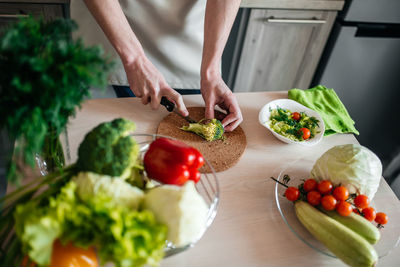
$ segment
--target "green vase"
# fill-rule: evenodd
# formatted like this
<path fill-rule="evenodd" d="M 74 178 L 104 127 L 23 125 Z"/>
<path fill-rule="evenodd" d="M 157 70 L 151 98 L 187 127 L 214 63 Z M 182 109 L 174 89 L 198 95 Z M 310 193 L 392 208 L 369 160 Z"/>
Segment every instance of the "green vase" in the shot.
<path fill-rule="evenodd" d="M 65 160 L 63 148 L 62 144 L 60 140 L 60 135 L 57 134 L 56 131 L 49 131 L 45 138 L 43 148 L 41 152 L 36 153 L 35 158 L 37 165 L 39 170 L 42 175 L 46 175 L 58 169 L 62 168 L 65 164 Z"/>

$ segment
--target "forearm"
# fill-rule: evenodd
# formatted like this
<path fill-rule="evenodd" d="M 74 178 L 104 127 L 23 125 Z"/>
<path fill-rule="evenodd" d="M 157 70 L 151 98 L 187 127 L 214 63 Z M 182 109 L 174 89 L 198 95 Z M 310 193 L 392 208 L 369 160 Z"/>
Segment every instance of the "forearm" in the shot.
<path fill-rule="evenodd" d="M 122 10 L 118 0 L 84 0 L 89 10 L 92 14 L 119 55 L 124 64 L 128 64 L 134 61 L 135 59 L 144 55 L 143 49 L 139 41 L 132 30 Z"/>
<path fill-rule="evenodd" d="M 239 7 L 241 0 L 207 0 L 204 28 L 204 38 L 203 53 L 201 69 L 201 75 L 202 79 L 206 79 L 211 76 L 216 75 L 220 75 L 220 67 L 222 55 L 225 46 Z"/>

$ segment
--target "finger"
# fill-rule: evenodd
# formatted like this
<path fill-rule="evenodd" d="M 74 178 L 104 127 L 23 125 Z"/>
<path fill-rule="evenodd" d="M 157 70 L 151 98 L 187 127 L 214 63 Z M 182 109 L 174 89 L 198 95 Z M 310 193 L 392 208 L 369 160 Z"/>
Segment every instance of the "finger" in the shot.
<path fill-rule="evenodd" d="M 243 120 L 243 118 L 239 107 L 237 102 L 235 98 L 232 98 L 230 102 L 228 114 L 221 123 L 224 125 L 224 129 L 229 132 L 229 131 L 233 131 Z"/>
<path fill-rule="evenodd" d="M 152 109 L 155 110 L 159 108 L 161 100 L 161 95 L 159 90 L 155 90 L 157 91 L 153 91 L 155 92 L 151 94 L 151 104 L 150 104 Z"/>
<path fill-rule="evenodd" d="M 133 93 L 136 97 L 141 98 L 142 96 L 142 95 L 138 90 L 130 88 Z"/>
<path fill-rule="evenodd" d="M 182 95 L 181 95 L 177 92 L 172 89 L 166 95 L 166 96 L 171 99 L 175 103 L 180 114 L 184 116 L 188 116 L 189 114 L 185 105 L 183 99 Z"/>
<path fill-rule="evenodd" d="M 212 119 L 214 118 L 214 114 L 215 102 L 213 99 L 208 99 L 210 100 L 206 101 L 205 116 L 206 119 Z"/>
<path fill-rule="evenodd" d="M 221 122 L 224 127 L 224 128 L 228 126 L 230 124 L 238 119 L 235 115 L 236 114 L 228 114 Z"/>
<path fill-rule="evenodd" d="M 227 133 L 228 132 L 234 131 L 240 124 L 243 120 L 241 117 L 239 118 L 235 118 L 234 120 L 227 124 L 226 128 L 225 126 L 224 129 Z"/>
<path fill-rule="evenodd" d="M 140 91 L 136 86 L 133 85 L 135 84 L 130 83 L 130 89 L 136 97 L 141 98 L 143 95 Z"/>
<path fill-rule="evenodd" d="M 150 96 L 148 94 L 144 94 L 144 95 L 141 99 L 141 101 L 143 105 L 147 105 L 151 100 Z"/>

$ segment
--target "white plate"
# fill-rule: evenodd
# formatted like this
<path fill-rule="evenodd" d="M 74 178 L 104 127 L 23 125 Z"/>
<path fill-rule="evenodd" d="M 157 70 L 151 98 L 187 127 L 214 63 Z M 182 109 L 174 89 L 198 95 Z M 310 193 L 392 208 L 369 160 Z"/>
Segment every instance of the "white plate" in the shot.
<path fill-rule="evenodd" d="M 259 123 L 263 126 L 270 130 L 275 137 L 284 142 L 291 144 L 298 144 L 306 146 L 311 146 L 315 145 L 320 142 L 322 138 L 325 131 L 325 126 L 322 117 L 315 111 L 295 101 L 288 99 L 279 99 L 272 101 L 263 106 L 259 113 Z M 285 137 L 277 133 L 273 130 L 269 126 L 271 110 L 279 108 L 277 107 L 290 110 L 292 112 L 304 112 L 308 116 L 317 118 L 319 121 L 317 129 L 317 133 L 314 137 L 304 141 L 295 141 Z"/>

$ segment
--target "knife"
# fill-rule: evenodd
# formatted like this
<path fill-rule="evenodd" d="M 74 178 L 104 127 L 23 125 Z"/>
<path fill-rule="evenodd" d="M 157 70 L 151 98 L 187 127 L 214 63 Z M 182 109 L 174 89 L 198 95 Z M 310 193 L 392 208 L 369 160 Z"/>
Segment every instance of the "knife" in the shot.
<path fill-rule="evenodd" d="M 165 106 L 166 110 L 170 112 L 174 112 L 180 116 L 180 117 L 184 118 L 187 122 L 192 123 L 196 123 L 196 121 L 189 116 L 184 117 L 186 116 L 181 115 L 175 107 L 175 104 L 167 99 L 165 96 L 162 96 L 160 104 L 164 106 Z"/>

